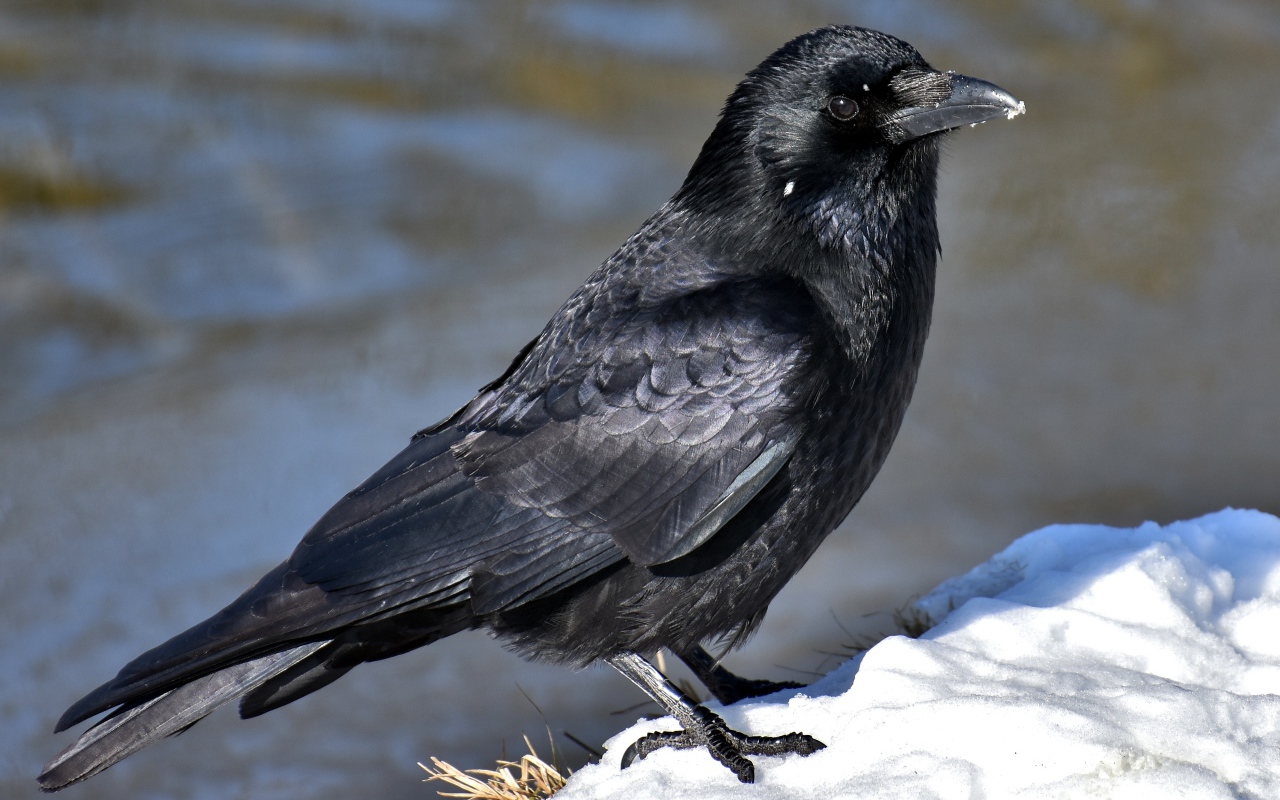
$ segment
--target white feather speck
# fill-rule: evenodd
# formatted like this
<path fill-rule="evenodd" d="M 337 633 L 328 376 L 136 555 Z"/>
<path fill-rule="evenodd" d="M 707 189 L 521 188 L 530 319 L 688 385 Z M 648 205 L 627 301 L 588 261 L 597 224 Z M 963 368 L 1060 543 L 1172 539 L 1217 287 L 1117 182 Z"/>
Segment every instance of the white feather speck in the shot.
<path fill-rule="evenodd" d="M 783 197 L 789 196 L 793 192 L 795 185 L 795 181 L 789 181 L 785 186 L 783 192 Z"/>

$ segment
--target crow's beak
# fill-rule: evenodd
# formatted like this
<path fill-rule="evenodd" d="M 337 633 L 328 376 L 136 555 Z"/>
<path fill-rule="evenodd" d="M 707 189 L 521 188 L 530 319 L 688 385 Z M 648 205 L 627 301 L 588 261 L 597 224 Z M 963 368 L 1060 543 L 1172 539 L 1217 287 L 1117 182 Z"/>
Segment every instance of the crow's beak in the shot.
<path fill-rule="evenodd" d="M 951 90 L 949 97 L 935 104 L 919 107 L 910 107 L 902 109 L 892 116 L 890 121 L 907 134 L 907 139 L 913 139 L 932 133 L 950 130 L 968 124 L 973 125 L 1002 116 L 1010 119 L 1025 112 L 1025 104 L 1000 87 L 985 81 L 953 73 L 949 75 Z"/>

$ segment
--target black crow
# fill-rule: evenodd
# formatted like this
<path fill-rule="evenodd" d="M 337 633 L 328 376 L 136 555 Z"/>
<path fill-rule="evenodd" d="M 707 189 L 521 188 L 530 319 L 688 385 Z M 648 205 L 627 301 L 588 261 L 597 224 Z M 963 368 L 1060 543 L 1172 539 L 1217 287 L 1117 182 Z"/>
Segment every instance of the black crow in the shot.
<path fill-rule="evenodd" d="M 887 455 L 911 397 L 930 321 L 938 243 L 934 204 L 941 132 L 1022 111 L 1022 104 L 993 84 L 931 68 L 910 44 L 857 27 L 825 27 L 793 39 L 771 55 L 738 85 L 680 189 L 577 290 L 501 376 L 450 417 L 416 434 L 407 448 L 325 514 L 286 560 L 219 613 L 134 660 L 62 715 L 58 732 L 102 712 L 111 712 L 45 767 L 39 786 L 51 791 L 87 778 L 163 736 L 181 732 L 222 704 L 239 698 L 241 717 L 260 715 L 325 686 L 362 662 L 394 656 L 465 629 L 487 628 L 526 657 L 578 667 L 607 660 L 679 720 L 684 730 L 646 736 L 624 754 L 624 766 L 662 746 L 705 747 L 744 782 L 753 781 L 752 754 L 809 753 L 824 746 L 809 736 L 746 737 L 675 689 L 645 658 L 671 648 L 726 702 L 778 688 L 728 674 L 701 646 L 712 639 L 736 646 L 758 626 L 769 603 L 861 497 Z"/>

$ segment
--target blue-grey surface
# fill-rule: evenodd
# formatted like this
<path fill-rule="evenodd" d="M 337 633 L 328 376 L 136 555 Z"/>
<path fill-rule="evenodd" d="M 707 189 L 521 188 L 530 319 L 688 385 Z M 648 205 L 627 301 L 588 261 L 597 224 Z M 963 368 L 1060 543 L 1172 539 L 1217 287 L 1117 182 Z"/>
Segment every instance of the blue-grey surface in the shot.
<path fill-rule="evenodd" d="M 887 626 L 886 613 L 1043 523 L 1168 521 L 1235 504 L 1280 511 L 1280 269 L 1280 10 L 1267 0 L 1202 3 L 978 2 L 428 2 L 424 0 L 123 1 L 13 0 L 0 9 L 0 643 L 0 795 L 32 798 L 39 765 L 69 738 L 48 735 L 59 713 L 133 656 L 219 608 L 286 553 L 327 505 L 395 454 L 414 430 L 450 412 L 501 369 L 576 284 L 675 189 L 736 78 L 786 38 L 831 20 L 884 28 L 916 44 L 935 65 L 996 81 L 1027 102 L 1028 116 L 956 134 L 943 161 L 939 306 L 916 400 L 887 468 L 860 507 L 776 604 L 762 634 L 730 664 L 749 674 L 782 678 L 829 666 L 851 634 Z M 245 723 L 226 712 L 68 792 L 66 797 L 431 797 L 414 762 L 438 755 L 465 766 L 485 766 L 524 732 L 544 741 L 544 723 L 597 743 L 639 714 L 609 715 L 641 699 L 616 676 L 526 665 L 481 635 L 464 635 L 409 655 L 364 667 L 296 705 Z"/>

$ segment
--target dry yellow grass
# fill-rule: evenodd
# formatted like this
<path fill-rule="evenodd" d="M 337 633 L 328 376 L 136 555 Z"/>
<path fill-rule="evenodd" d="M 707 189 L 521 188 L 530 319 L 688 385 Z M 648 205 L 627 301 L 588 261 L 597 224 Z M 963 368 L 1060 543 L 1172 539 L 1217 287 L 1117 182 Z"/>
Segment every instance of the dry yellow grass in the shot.
<path fill-rule="evenodd" d="M 499 760 L 497 769 L 482 769 L 462 770 L 435 757 L 430 758 L 434 768 L 418 762 L 430 776 L 427 781 L 439 780 L 461 791 L 455 792 L 438 791 L 439 796 L 475 800 L 537 800 L 550 797 L 563 787 L 570 771 L 541 760 L 526 735 L 524 741 L 529 752 L 518 761 Z"/>

